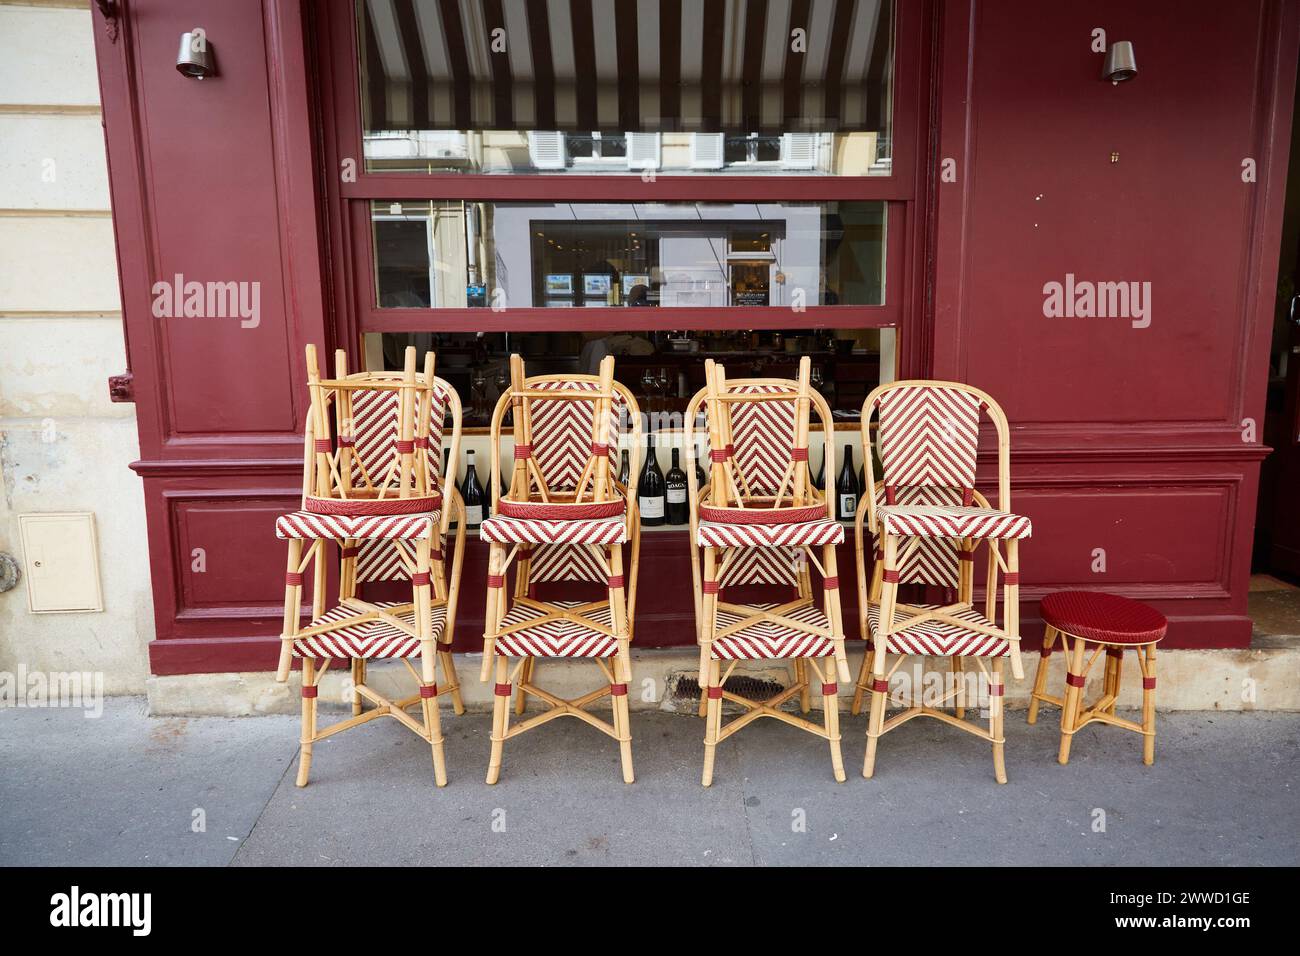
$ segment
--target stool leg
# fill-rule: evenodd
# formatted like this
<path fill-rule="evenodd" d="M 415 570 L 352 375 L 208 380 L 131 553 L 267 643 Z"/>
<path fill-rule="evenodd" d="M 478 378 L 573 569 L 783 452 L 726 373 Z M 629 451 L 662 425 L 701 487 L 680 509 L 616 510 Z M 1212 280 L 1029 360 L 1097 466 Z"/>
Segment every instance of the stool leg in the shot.
<path fill-rule="evenodd" d="M 993 740 L 993 754 L 996 782 L 1004 785 L 1007 781 L 1004 747 L 1004 707 L 1003 662 L 1001 658 L 997 658 L 992 661 L 990 688 L 989 710 L 990 716 L 990 730 Z"/>
<path fill-rule="evenodd" d="M 1036 672 L 1035 680 L 1028 709 L 1027 723 L 1031 725 L 1036 723 L 1041 695 L 1045 694 L 1049 668 L 1050 656 L 1055 644 L 1057 631 L 1049 625 L 1045 629 L 1040 657 Z"/>
<path fill-rule="evenodd" d="M 823 693 L 823 706 L 826 729 L 830 745 L 834 777 L 836 781 L 842 783 L 846 779 L 841 750 L 841 737 L 839 723 L 839 712 L 838 693 Z M 822 688 L 837 686 L 835 681 L 828 679 L 835 676 L 832 662 L 827 668 L 828 683 Z"/>
<path fill-rule="evenodd" d="M 800 709 L 803 714 L 809 713 L 810 707 L 811 695 L 806 663 L 803 659 L 794 659 L 795 681 L 800 687 Z"/>
<path fill-rule="evenodd" d="M 519 685 L 516 689 L 514 704 L 514 713 L 519 716 L 524 714 L 526 706 L 526 694 L 523 688 L 524 683 L 532 683 L 535 658 L 529 658 L 524 665 L 520 673 Z"/>
<path fill-rule="evenodd" d="M 491 737 L 491 753 L 486 783 L 492 785 L 498 781 L 502 762 L 505 733 L 508 725 L 510 697 L 508 688 L 509 668 L 508 658 L 498 655 L 496 666 L 496 683 L 507 687 L 505 694 L 498 693 L 494 687 L 494 704 Z"/>
<path fill-rule="evenodd" d="M 450 650 L 450 644 L 439 644 L 439 659 L 442 663 L 445 677 L 452 696 L 452 706 L 454 714 L 458 716 L 465 714 L 465 709 L 453 655 Z"/>
<path fill-rule="evenodd" d="M 1155 657 L 1155 644 L 1149 644 L 1137 652 L 1145 655 L 1145 665 L 1142 669 L 1144 678 L 1143 687 L 1143 713 L 1144 747 L 1143 760 L 1146 765 L 1154 764 L 1155 748 L 1155 690 L 1154 683 L 1156 674 Z M 1142 663 L 1141 656 L 1138 663 Z"/>
<path fill-rule="evenodd" d="M 1083 689 L 1067 682 L 1061 716 L 1061 737 L 1058 758 L 1058 762 L 1063 765 L 1068 763 L 1070 749 Z M 1068 635 L 1063 635 L 1068 654 L 1067 659 L 1067 675 L 1082 675 L 1084 668 L 1085 643 L 1082 638 L 1074 638 L 1074 646 L 1070 648 Z"/>

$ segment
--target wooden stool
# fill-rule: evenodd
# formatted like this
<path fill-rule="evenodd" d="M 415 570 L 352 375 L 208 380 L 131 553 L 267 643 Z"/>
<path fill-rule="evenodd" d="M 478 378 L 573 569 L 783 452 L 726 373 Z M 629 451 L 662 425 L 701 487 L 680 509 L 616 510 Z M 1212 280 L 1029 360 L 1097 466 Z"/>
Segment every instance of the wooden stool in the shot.
<path fill-rule="evenodd" d="M 1089 722 L 1098 721 L 1131 730 L 1144 736 L 1143 760 L 1148 766 L 1154 762 L 1155 730 L 1155 645 L 1165 636 L 1168 621 L 1160 612 L 1142 603 L 1116 595 L 1098 592 L 1066 591 L 1049 594 L 1041 600 L 1041 615 L 1047 625 L 1027 718 L 1029 724 L 1035 724 L 1040 700 L 1061 707 L 1061 737 L 1058 761 L 1067 764 L 1073 735 Z M 1132 647 L 1137 653 L 1143 684 L 1142 724 L 1114 715 L 1120 691 L 1124 650 Z M 1059 635 L 1066 653 L 1067 673 L 1064 698 L 1045 694 L 1048 661 Z M 1103 650 L 1107 656 L 1101 698 L 1084 708 L 1082 698 L 1087 674 Z M 1096 645 L 1090 656 L 1085 657 L 1087 644 Z"/>

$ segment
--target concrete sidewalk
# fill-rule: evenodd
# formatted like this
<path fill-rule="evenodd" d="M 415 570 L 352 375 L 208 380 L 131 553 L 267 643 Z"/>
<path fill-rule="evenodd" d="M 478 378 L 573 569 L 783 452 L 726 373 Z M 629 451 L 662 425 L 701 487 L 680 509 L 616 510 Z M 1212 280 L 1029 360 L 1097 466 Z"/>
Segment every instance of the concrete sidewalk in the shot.
<path fill-rule="evenodd" d="M 560 720 L 507 744 L 502 780 L 495 788 L 485 786 L 489 720 L 483 713 L 444 718 L 451 783 L 441 792 L 433 788 L 429 749 L 397 724 L 385 720 L 317 744 L 311 787 L 294 787 L 297 721 L 291 718 L 149 718 L 140 698 L 111 698 L 99 720 L 72 710 L 0 710 L 0 864 L 71 865 L 172 864 L 308 865 L 805 864 L 1294 865 L 1300 862 L 1300 714 L 1179 713 L 1160 716 L 1156 765 L 1143 767 L 1138 736 L 1094 724 L 1078 734 L 1069 767 L 1056 764 L 1057 735 L 1050 715 L 1031 729 L 1015 710 L 1007 718 L 1008 786 L 995 785 L 988 745 L 935 722 L 914 721 L 883 740 L 875 779 L 861 778 L 865 717 L 843 719 L 847 783 L 834 784 L 825 743 L 775 721 L 762 721 L 721 744 L 713 788 L 699 787 L 703 724 L 692 717 L 650 713 L 633 715 L 638 783 L 622 785 L 615 744 L 579 722 Z M 1105 832 L 1093 831 L 1103 810 Z"/>

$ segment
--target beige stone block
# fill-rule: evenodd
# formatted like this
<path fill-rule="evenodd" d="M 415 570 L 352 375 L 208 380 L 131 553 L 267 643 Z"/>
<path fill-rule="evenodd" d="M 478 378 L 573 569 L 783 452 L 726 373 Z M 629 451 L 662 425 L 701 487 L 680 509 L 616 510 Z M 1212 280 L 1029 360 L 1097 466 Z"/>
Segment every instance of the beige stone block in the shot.
<path fill-rule="evenodd" d="M 28 419 L 27 427 L 58 429 L 70 420 L 80 418 L 122 418 L 134 420 L 134 405 L 109 401 L 107 379 L 126 370 L 126 360 L 122 324 L 120 318 L 57 318 L 0 318 L 0 419 Z"/>
<path fill-rule="evenodd" d="M 90 9 L 69 9 L 0 5 L 0 101 L 9 104 L 73 105 L 94 105 L 100 103 Z"/>
<path fill-rule="evenodd" d="M 0 182 L 0 209 L 80 209 L 108 211 L 110 202 L 103 130 L 99 116 L 35 114 L 0 114 Z"/>
<path fill-rule="evenodd" d="M 0 271 L 0 313 L 50 312 L 90 313 L 120 310 L 120 302 L 112 221 L 106 218 L 58 217 L 0 217 L 0 261 L 5 265 Z"/>

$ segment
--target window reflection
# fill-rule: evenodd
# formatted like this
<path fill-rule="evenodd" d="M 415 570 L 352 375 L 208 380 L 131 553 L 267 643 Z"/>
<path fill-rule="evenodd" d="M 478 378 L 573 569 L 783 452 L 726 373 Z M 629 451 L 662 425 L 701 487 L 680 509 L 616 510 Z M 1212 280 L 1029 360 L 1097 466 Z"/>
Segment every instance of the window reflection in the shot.
<path fill-rule="evenodd" d="M 422 200 L 407 202 L 378 201 L 372 204 L 377 302 L 380 307 L 503 308 L 714 307 L 768 306 L 796 308 L 818 305 L 880 305 L 884 303 L 885 203 L 879 202 L 705 204 L 701 203 L 484 203 Z"/>
<path fill-rule="evenodd" d="M 373 171 L 508 173 L 627 173 L 641 172 L 812 175 L 886 175 L 890 172 L 894 5 L 892 0 L 839 0 L 702 3 L 697 0 L 639 0 L 634 4 L 564 0 L 483 4 L 473 0 L 356 0 L 366 168 Z"/>

